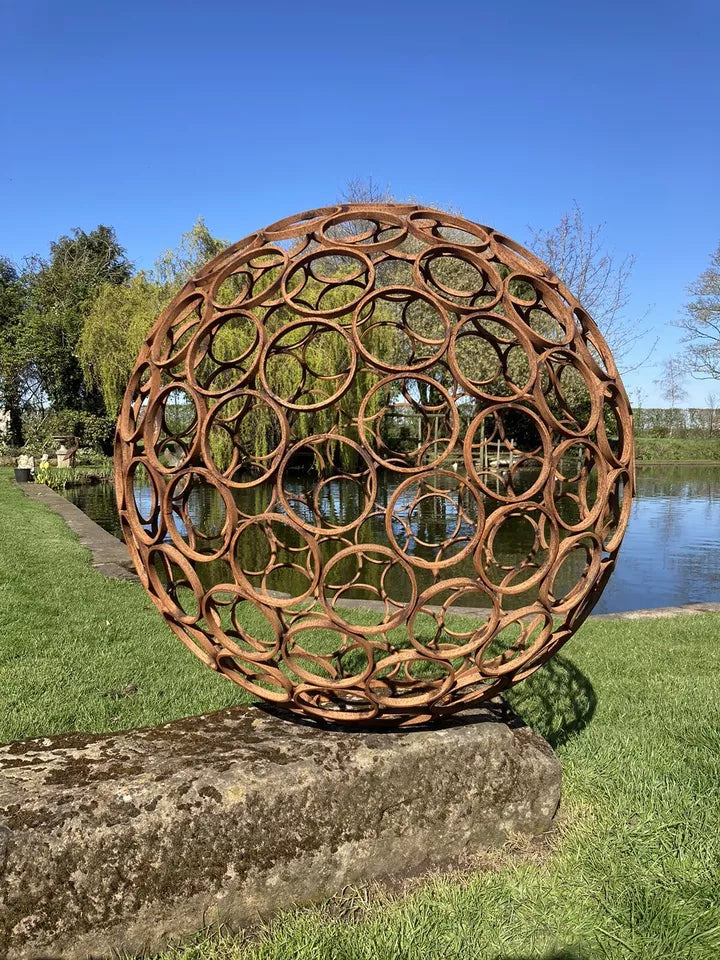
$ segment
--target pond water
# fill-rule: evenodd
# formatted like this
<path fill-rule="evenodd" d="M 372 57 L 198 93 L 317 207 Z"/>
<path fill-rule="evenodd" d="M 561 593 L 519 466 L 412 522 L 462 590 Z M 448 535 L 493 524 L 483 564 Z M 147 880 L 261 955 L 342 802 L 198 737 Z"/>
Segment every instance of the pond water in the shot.
<path fill-rule="evenodd" d="M 594 610 L 597 614 L 698 602 L 720 602 L 720 464 L 680 464 L 638 466 L 636 497 L 615 572 Z M 68 488 L 64 494 L 95 521 L 119 538 L 120 531 L 112 484 Z M 527 554 L 526 531 L 506 525 L 494 551 L 502 556 L 502 564 L 513 563 Z M 433 516 L 420 517 L 422 527 L 417 540 L 429 540 L 443 532 L 457 531 L 458 516 Z M 198 500 L 190 504 L 191 512 L 205 528 L 212 528 L 215 505 Z M 365 542 L 385 542 L 385 529 L 370 522 L 362 535 Z M 385 505 L 395 489 L 379 477 L 378 502 Z M 473 575 L 470 558 L 452 566 L 452 576 Z M 352 498 L 345 498 L 343 503 L 331 503 L 327 507 L 340 516 L 353 509 Z M 250 567 L 259 547 L 248 538 L 246 544 L 247 559 L 240 557 L 241 562 Z M 391 589 L 399 600 L 403 592 L 402 571 L 397 569 L 398 582 Z M 578 577 L 570 563 L 563 573 L 569 587 Z M 142 507 L 143 489 L 136 486 L 136 502 Z M 288 589 L 288 583 L 269 583 L 271 589 Z M 203 564 L 208 581 L 212 579 L 212 564 Z M 521 602 L 528 602 L 526 592 Z"/>

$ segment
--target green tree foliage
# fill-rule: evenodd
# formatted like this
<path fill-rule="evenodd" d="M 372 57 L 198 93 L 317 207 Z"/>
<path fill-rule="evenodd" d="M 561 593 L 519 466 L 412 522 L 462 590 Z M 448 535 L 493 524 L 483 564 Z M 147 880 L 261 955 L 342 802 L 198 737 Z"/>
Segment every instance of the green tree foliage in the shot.
<path fill-rule="evenodd" d="M 7 439 L 13 446 L 19 446 L 23 443 L 22 428 L 22 411 L 25 392 L 27 364 L 22 347 L 23 313 L 25 305 L 25 289 L 14 265 L 8 259 L 0 258 L 0 408 L 8 411 L 10 415 L 9 428 Z"/>
<path fill-rule="evenodd" d="M 98 453 L 110 454 L 112 450 L 112 442 L 115 424 L 113 418 L 85 411 L 71 410 L 43 410 L 37 409 L 27 413 L 23 422 L 25 445 L 37 453 L 54 453 L 58 445 L 54 437 L 76 436 L 80 447 L 92 450 Z"/>
<path fill-rule="evenodd" d="M 181 239 L 180 245 L 157 260 L 154 274 L 141 273 L 121 285 L 103 284 L 94 300 L 79 341 L 78 350 L 87 382 L 101 392 L 107 411 L 116 414 L 142 342 L 161 310 L 196 271 L 228 245 L 211 235 L 201 218 Z M 331 394 L 349 366 L 349 350 L 345 339 L 330 331 L 308 338 L 312 328 L 302 325 L 282 339 L 282 347 L 267 368 L 269 385 L 277 395 L 289 398 L 301 391 L 300 404 L 312 404 Z M 199 380 L 216 390 L 233 385 L 241 363 L 222 369 L 222 363 L 240 357 L 253 359 L 254 325 L 244 316 L 229 316 L 208 337 L 207 354 L 194 373 Z M 249 457 L 264 457 L 278 444 L 277 423 L 268 408 L 259 407 L 242 418 L 240 438 L 233 438 L 234 429 L 218 427 L 211 434 L 211 448 L 221 470 L 231 460 L 234 442 L 246 449 Z M 215 295 L 217 301 L 228 304 L 242 294 L 248 282 L 256 295 L 274 280 L 273 258 L 259 257 L 246 271 L 229 277 Z M 343 263 L 328 264 L 329 271 L 338 275 L 335 284 L 317 284 L 311 280 L 303 290 L 303 298 L 321 309 L 336 309 L 357 299 L 357 288 L 342 282 Z M 393 340 L 393 327 L 385 321 L 391 320 L 392 304 L 382 304 L 375 309 L 367 345 L 392 362 L 399 360 L 402 346 Z M 332 430 L 338 414 L 334 407 L 316 411 L 292 413 L 297 439 Z M 289 307 L 266 308 L 262 304 L 250 310 L 270 335 L 299 316 Z M 372 383 L 359 376 L 343 399 L 343 420 L 350 423 Z M 328 451 L 340 460 L 352 456 L 349 446 L 337 444 Z M 415 322 L 427 334 L 436 318 L 423 319 L 420 310 Z M 181 418 L 184 393 L 178 390 L 173 418 Z M 367 412 L 373 413 L 385 399 L 376 393 Z M 303 375 L 296 355 L 302 352 L 308 368 Z M 335 321 L 349 327 L 351 311 Z M 237 412 L 230 403 L 223 411 L 226 418 Z"/>
<path fill-rule="evenodd" d="M 49 260 L 33 260 L 24 286 L 14 273 L 6 272 L 5 288 L 17 284 L 28 291 L 29 300 L 13 339 L 20 376 L 35 375 L 54 409 L 116 414 L 139 350 L 156 317 L 199 268 L 226 248 L 226 242 L 212 235 L 201 217 L 174 248 L 157 259 L 154 271 L 132 275 L 131 267 L 111 228 L 102 226 L 88 234 L 78 230 L 52 244 Z M 475 291 L 473 303 L 484 314 L 467 323 L 457 341 L 457 358 L 468 379 L 488 396 L 509 399 L 521 393 L 530 374 L 527 354 L 504 319 L 502 304 L 493 304 L 493 289 L 478 294 L 484 279 L 472 263 L 446 253 L 431 263 L 429 283 L 446 303 L 456 298 L 466 306 L 462 291 Z M 410 366 L 435 353 L 446 337 L 442 316 L 429 302 L 391 291 L 367 304 L 360 319 L 364 348 L 395 367 Z M 265 371 L 272 391 L 291 400 L 300 390 L 299 404 L 310 407 L 333 392 L 349 366 L 348 343 L 336 331 L 312 332 L 301 324 L 283 338 Z M 291 307 L 258 305 L 250 311 L 224 317 L 208 335 L 208 354 L 194 374 L 214 391 L 237 382 L 238 357 L 249 363 L 256 350 L 253 314 L 269 336 L 299 317 Z M 322 283 L 311 277 L 293 295 L 319 311 L 349 306 L 346 314 L 334 319 L 339 326 L 349 327 L 357 294 L 350 265 L 339 256 L 327 258 Z M 352 436 L 352 420 L 379 377 L 366 372 L 357 376 L 338 409 L 294 411 L 291 418 L 297 438 L 333 431 L 340 415 L 342 431 Z M 590 411 L 587 384 L 571 365 L 555 375 L 552 356 L 544 361 L 542 376 L 551 408 L 579 422 Z M 217 303 L 241 302 L 250 283 L 254 297 L 275 279 L 278 258 L 261 256 L 226 279 L 214 295 Z M 242 445 L 256 458 L 266 456 L 277 444 L 277 427 L 270 409 L 259 410 L 244 420 Z M 551 342 L 563 333 L 535 295 L 533 288 L 518 278 L 513 292 L 529 305 L 524 320 Z M 376 280 L 377 289 L 413 286 L 412 271 L 407 263 L 399 259 L 379 265 Z M 212 440 L 220 461 L 231 456 L 238 439 L 229 429 L 218 428 Z M 373 392 L 368 417 L 388 403 L 403 402 L 397 383 L 385 392 Z M 429 377 L 453 390 L 448 363 L 441 361 L 424 370 Z M 412 386 L 417 403 L 432 406 L 433 386 L 422 379 Z M 458 401 L 469 419 L 488 403 L 473 395 Z M 523 438 L 513 426 L 513 440 L 533 446 L 535 437 Z M 348 445 L 336 444 L 338 461 L 351 454 Z M 355 200 L 365 199 L 363 183 L 352 185 Z M 460 232 L 448 231 L 447 241 L 468 239 Z M 446 307 L 451 326 L 461 317 Z M 625 304 L 617 293 L 611 303 L 616 308 Z M 565 231 L 566 245 L 572 246 L 574 233 Z M 387 190 L 371 199 L 389 200 Z M 361 229 L 358 223 L 336 229 Z M 419 242 L 407 239 L 408 251 Z M 592 244 L 589 259 L 599 254 Z"/>
<path fill-rule="evenodd" d="M 313 405 L 332 395 L 345 379 L 350 363 L 350 348 L 344 337 L 335 331 L 315 327 L 309 322 L 296 327 L 276 341 L 277 349 L 268 361 L 264 371 L 272 394 L 307 408 L 288 412 L 295 439 L 301 440 L 314 435 L 330 433 L 339 428 L 341 433 L 355 441 L 359 439 L 352 424 L 366 395 L 381 377 L 363 371 L 356 376 L 339 404 L 313 410 Z M 250 460 L 267 457 L 280 441 L 279 424 L 268 407 L 259 405 L 247 412 L 242 397 L 224 404 L 223 419 L 210 432 L 210 442 L 215 462 L 223 471 L 232 460 L 234 446 L 243 449 Z M 213 376 L 215 362 L 246 355 L 246 363 L 254 361 L 257 347 L 253 352 L 254 326 L 231 318 L 213 336 L 211 346 L 212 358 L 207 357 L 195 372 L 200 379 Z M 399 356 L 387 304 L 375 309 L 372 319 L 374 328 L 364 342 L 367 348 L 390 362 L 398 362 Z M 322 298 L 321 309 L 335 310 L 356 298 L 356 291 L 341 282 L 331 288 L 311 282 L 303 289 L 303 300 L 317 304 L 316 296 Z M 267 309 L 261 304 L 251 311 L 270 337 L 288 324 L 298 321 L 299 317 L 288 305 Z M 321 453 L 345 469 L 355 465 L 355 456 L 349 445 L 331 441 Z M 367 413 L 371 418 L 387 400 L 387 393 L 376 392 L 368 402 Z M 213 388 L 230 387 L 238 372 L 230 368 L 222 376 L 213 380 Z M 352 317 L 352 309 L 333 321 L 342 328 L 349 327 Z M 258 275 L 252 289 L 260 290 L 268 278 Z M 245 411 L 237 424 L 232 424 L 232 418 L 241 411 Z M 258 257 L 256 271 L 262 271 L 262 265 Z M 343 267 L 337 264 L 338 276 Z"/>
<path fill-rule="evenodd" d="M 88 312 L 78 343 L 78 353 L 87 386 L 101 394 L 108 413 L 113 416 L 117 414 L 128 381 L 142 343 L 160 312 L 197 270 L 226 247 L 228 243 L 211 235 L 203 219 L 199 218 L 195 225 L 183 235 L 177 248 L 165 252 L 156 262 L 154 272 L 142 272 L 118 285 L 110 281 L 102 284 Z M 223 348 L 232 351 L 237 345 L 231 336 Z"/>
<path fill-rule="evenodd" d="M 203 265 L 216 256 L 229 245 L 227 241 L 214 237 L 210 232 L 203 217 L 199 217 L 191 229 L 182 236 L 178 247 L 168 250 L 157 259 L 155 265 L 155 279 L 169 297 L 180 289 Z"/>
<path fill-rule="evenodd" d="M 49 259 L 33 258 L 28 275 L 29 303 L 25 314 L 23 345 L 52 408 L 102 412 L 101 396 L 85 382 L 77 350 L 85 320 L 100 289 L 106 284 L 118 285 L 127 281 L 131 274 L 131 265 L 112 228 L 101 225 L 89 233 L 76 229 L 51 244 Z"/>
<path fill-rule="evenodd" d="M 150 328 L 167 300 L 166 291 L 142 271 L 121 286 L 106 283 L 101 286 L 85 321 L 78 344 L 78 352 L 86 382 L 101 392 L 108 415 L 116 416 L 140 348 Z"/>

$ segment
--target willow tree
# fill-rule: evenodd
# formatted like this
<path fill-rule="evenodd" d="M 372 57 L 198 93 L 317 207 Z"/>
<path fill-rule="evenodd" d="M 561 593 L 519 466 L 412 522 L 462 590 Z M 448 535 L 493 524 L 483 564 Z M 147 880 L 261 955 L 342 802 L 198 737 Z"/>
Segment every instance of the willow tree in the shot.
<path fill-rule="evenodd" d="M 86 381 L 101 391 L 108 415 L 116 415 L 141 346 L 155 320 L 168 298 L 165 290 L 142 271 L 122 286 L 105 284 L 100 288 L 83 327 L 78 346 L 78 352 Z"/>
<path fill-rule="evenodd" d="M 291 405 L 285 409 L 294 440 L 334 433 L 358 441 L 356 422 L 362 401 L 382 375 L 362 368 L 337 401 L 323 405 L 345 380 L 351 364 L 351 345 L 337 327 L 349 331 L 358 289 L 351 283 L 343 282 L 341 267 L 335 263 L 330 285 L 309 281 L 302 290 L 303 305 L 319 312 L 348 307 L 348 312 L 332 319 L 333 327 L 296 312 L 290 304 L 273 302 L 254 306 L 250 312 L 273 345 L 262 367 L 243 386 L 262 391 L 262 377 L 272 395 Z M 208 387 L 230 390 L 260 358 L 255 326 L 241 310 L 244 289 L 241 279 L 236 278 L 234 290 L 226 289 L 223 299 L 228 306 L 233 303 L 232 293 L 239 293 L 238 315 L 231 310 L 219 320 L 217 329 L 208 332 L 204 358 L 195 370 L 195 376 Z M 210 439 L 212 454 L 218 466 L 224 470 L 240 449 L 242 462 L 260 461 L 276 447 L 280 440 L 279 424 L 268 405 L 249 404 L 242 394 L 223 404 L 222 416 Z M 391 362 L 397 358 L 397 344 L 393 342 L 392 327 L 388 306 L 378 308 L 367 343 L 370 349 Z M 330 439 L 324 453 L 341 468 L 353 468 L 355 458 L 351 446 Z M 255 261 L 257 274 L 253 279 L 253 296 L 271 282 L 263 274 L 265 254 Z M 372 417 L 387 400 L 387 394 L 376 393 L 368 402 L 367 413 Z"/>
<path fill-rule="evenodd" d="M 206 262 L 224 249 L 228 243 L 211 235 L 203 219 L 199 218 L 192 228 L 182 236 L 177 247 L 164 253 L 156 262 L 154 271 L 142 272 L 131 278 L 125 274 L 121 283 L 107 282 L 100 285 L 88 309 L 77 344 L 77 351 L 85 381 L 90 389 L 100 391 L 109 414 L 114 416 L 117 412 L 141 345 L 159 314 L 181 288 Z"/>

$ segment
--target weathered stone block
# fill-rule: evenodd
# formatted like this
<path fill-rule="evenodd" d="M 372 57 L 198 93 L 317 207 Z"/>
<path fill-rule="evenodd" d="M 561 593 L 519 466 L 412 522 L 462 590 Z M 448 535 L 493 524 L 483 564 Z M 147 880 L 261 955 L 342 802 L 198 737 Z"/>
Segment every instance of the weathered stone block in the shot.
<path fill-rule="evenodd" d="M 516 721 L 504 722 L 490 710 L 451 725 L 408 732 L 331 731 L 286 720 L 252 708 L 238 708 L 149 729 L 99 736 L 72 735 L 0 746 L 0 955 L 9 959 L 108 957 L 116 950 L 146 952 L 217 919 L 238 927 L 250 925 L 280 908 L 326 897 L 346 886 L 372 880 L 391 881 L 431 870 L 468 865 L 475 855 L 501 845 L 510 833 L 536 834 L 548 830 L 560 798 L 561 766 L 546 742 Z"/>

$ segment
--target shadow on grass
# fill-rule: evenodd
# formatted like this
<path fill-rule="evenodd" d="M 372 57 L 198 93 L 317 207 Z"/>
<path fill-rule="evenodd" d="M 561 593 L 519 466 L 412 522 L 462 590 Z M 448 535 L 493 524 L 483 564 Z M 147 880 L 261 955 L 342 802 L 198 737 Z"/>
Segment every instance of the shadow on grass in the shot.
<path fill-rule="evenodd" d="M 592 719 L 597 705 L 597 698 L 593 687 L 588 678 L 566 657 L 555 655 L 541 669 L 519 685 L 506 692 L 505 698 L 509 706 L 529 726 L 544 737 L 554 749 L 563 745 L 572 737 L 582 731 Z M 571 952 L 548 956 L 542 960 L 572 960 L 580 955 Z M 519 956 L 516 960 L 525 960 Z"/>
<path fill-rule="evenodd" d="M 594 689 L 588 678 L 568 659 L 557 654 L 533 675 L 494 700 L 443 718 L 405 728 L 383 723 L 343 722 L 341 716 L 333 723 L 320 719 L 294 714 L 267 702 L 257 702 L 253 704 L 261 711 L 293 725 L 318 729 L 329 735 L 363 734 L 368 733 L 397 736 L 410 735 L 421 730 L 470 725 L 491 722 L 507 723 L 513 726 L 524 723 L 545 738 L 553 748 L 559 747 L 585 728 L 594 715 L 597 699 Z"/>

